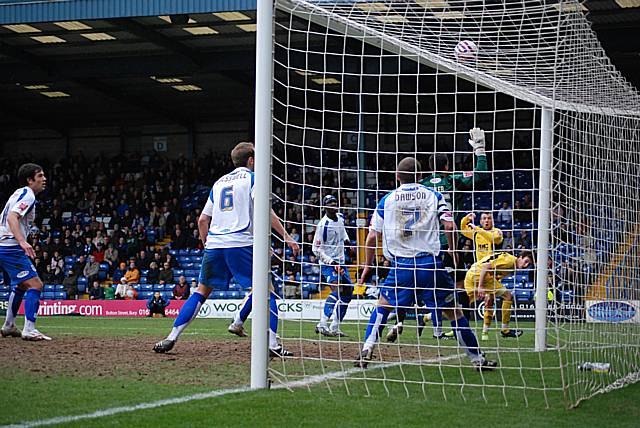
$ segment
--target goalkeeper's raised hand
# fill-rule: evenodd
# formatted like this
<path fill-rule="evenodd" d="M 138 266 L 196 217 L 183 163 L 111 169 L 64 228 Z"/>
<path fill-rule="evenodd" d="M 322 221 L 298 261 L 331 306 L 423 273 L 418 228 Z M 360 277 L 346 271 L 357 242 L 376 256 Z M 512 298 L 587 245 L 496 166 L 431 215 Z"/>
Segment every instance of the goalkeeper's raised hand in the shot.
<path fill-rule="evenodd" d="M 473 127 L 469 132 L 470 136 L 469 143 L 473 148 L 474 152 L 477 156 L 484 155 L 486 154 L 485 147 L 485 134 L 483 129 L 477 127 Z"/>

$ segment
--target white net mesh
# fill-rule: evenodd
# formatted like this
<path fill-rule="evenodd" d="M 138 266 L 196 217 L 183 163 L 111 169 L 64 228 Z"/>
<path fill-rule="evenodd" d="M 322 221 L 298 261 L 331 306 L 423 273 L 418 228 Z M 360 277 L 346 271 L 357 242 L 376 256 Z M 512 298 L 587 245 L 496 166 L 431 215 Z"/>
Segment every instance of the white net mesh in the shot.
<path fill-rule="evenodd" d="M 273 187 L 274 210 L 304 245 L 297 260 L 274 235 L 276 285 L 287 303 L 280 335 L 295 357 L 270 366 L 275 379 L 323 379 L 328 389 L 343 388 L 350 392 L 418 394 L 549 405 L 559 401 L 570 405 L 614 385 L 631 380 L 638 371 L 638 322 L 593 323 L 584 305 L 609 301 L 609 305 L 591 310 L 601 318 L 614 310 L 611 300 L 618 302 L 618 313 L 638 309 L 637 213 L 640 128 L 640 96 L 611 66 L 576 2 L 520 1 L 516 2 L 452 1 L 278 1 L 275 21 Z M 365 261 L 365 240 L 370 216 L 381 197 L 396 187 L 395 172 L 399 159 L 414 155 L 422 164 L 430 185 L 448 196 L 458 229 L 466 213 L 491 212 L 505 239 L 494 252 L 512 254 L 536 249 L 541 107 L 554 108 L 551 252 L 547 336 L 548 352 L 534 352 L 534 270 L 518 270 L 500 282 L 515 297 L 509 327 L 525 333 L 519 338 L 501 338 L 502 299 L 498 298 L 488 338 L 480 342 L 481 349 L 501 367 L 493 373 L 476 372 L 456 340 L 434 340 L 431 322 L 421 325 L 426 308 L 405 306 L 404 330 L 393 343 L 384 339 L 394 322 L 389 321 L 367 371 L 352 365 L 361 348 L 372 311 L 376 311 L 375 291 L 389 273 L 389 264 L 377 249 L 376 272 L 365 289 L 358 286 L 339 327 L 348 337 L 327 337 L 315 332 L 331 299 L 327 275 L 312 248 L 316 226 L 325 213 L 324 197 L 334 195 L 350 236 L 343 265 L 354 283 Z M 458 234 L 460 284 L 475 261 L 480 242 Z M 477 156 L 467 142 L 472 127 L 485 129 L 487 156 Z M 609 374 L 577 370 L 583 362 L 610 362 Z M 434 174 L 429 158 L 435 153 L 446 156 L 449 171 Z M 459 41 L 472 41 L 478 51 L 456 57 L 455 49 Z M 470 325 L 482 336 L 482 303 Z M 340 315 L 340 302 L 327 315 L 330 322 Z M 335 299 L 345 300 L 346 286 Z M 437 179 L 454 183 L 447 189 Z M 444 333 L 451 329 L 445 320 Z"/>

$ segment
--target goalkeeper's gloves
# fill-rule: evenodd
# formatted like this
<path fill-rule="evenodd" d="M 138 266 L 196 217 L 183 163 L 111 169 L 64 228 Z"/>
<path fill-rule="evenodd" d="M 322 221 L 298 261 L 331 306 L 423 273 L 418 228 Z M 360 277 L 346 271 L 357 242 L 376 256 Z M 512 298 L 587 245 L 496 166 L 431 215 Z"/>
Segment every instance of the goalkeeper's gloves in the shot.
<path fill-rule="evenodd" d="M 483 129 L 477 127 L 473 127 L 469 132 L 470 136 L 469 143 L 472 147 L 474 151 L 476 156 L 486 155 L 485 146 L 485 134 Z"/>

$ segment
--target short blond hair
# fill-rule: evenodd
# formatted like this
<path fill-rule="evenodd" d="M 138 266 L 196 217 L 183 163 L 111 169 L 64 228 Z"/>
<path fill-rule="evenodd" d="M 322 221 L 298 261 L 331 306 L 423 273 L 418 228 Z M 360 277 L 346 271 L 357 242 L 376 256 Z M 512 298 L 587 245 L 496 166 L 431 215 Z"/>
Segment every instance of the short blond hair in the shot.
<path fill-rule="evenodd" d="M 249 142 L 240 142 L 232 149 L 231 154 L 231 160 L 235 167 L 246 167 L 249 159 L 254 157 L 255 153 L 254 147 L 253 143 Z"/>

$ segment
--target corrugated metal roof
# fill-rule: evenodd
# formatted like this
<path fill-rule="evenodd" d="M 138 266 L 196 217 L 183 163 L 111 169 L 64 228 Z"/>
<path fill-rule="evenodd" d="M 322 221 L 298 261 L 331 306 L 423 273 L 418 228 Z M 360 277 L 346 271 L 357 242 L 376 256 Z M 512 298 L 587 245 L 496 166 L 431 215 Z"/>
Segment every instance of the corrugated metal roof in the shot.
<path fill-rule="evenodd" d="M 143 1 L 121 0 L 55 0 L 51 1 L 17 0 L 0 0 L 0 24 L 61 21 L 142 16 L 165 15 L 227 11 L 255 10 L 257 0 L 149 0 Z"/>

